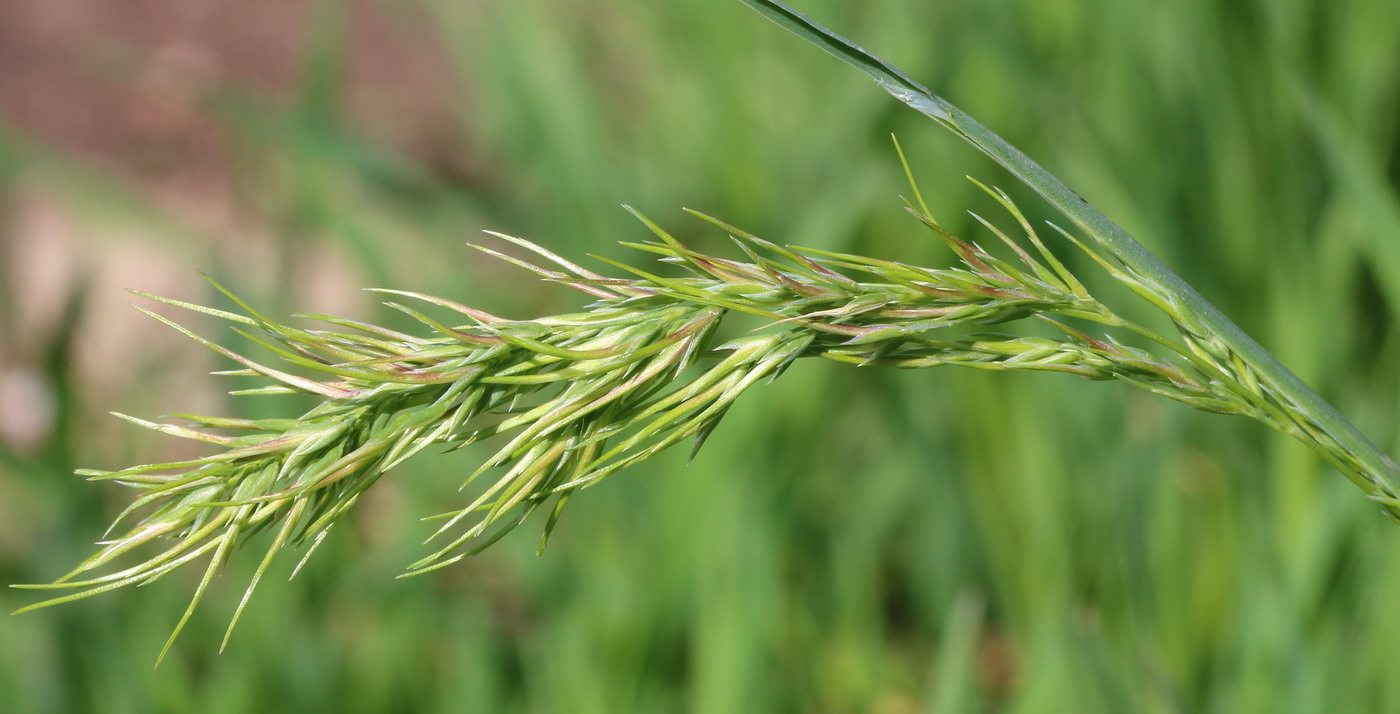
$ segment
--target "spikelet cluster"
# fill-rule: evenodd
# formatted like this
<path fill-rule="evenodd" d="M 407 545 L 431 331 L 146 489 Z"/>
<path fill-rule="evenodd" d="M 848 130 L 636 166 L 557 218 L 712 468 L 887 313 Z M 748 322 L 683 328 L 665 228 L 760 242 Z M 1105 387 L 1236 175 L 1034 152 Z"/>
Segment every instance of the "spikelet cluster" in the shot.
<path fill-rule="evenodd" d="M 1275 421 L 1264 394 L 1208 350 L 1157 336 L 1113 314 L 1059 261 L 1004 192 L 982 186 L 1009 211 L 1030 250 L 988 221 L 981 222 L 1006 248 L 1009 260 L 956 236 L 932 219 L 921 197 L 905 208 L 946 242 L 960 261 L 955 267 L 928 268 L 862 256 L 778 245 L 698 213 L 733 238 L 740 260 L 694 252 L 639 213 L 656 240 L 631 245 L 685 271 L 679 278 L 614 262 L 622 277 L 602 276 L 526 240 L 494 234 L 533 256 L 531 261 L 483 247 L 491 255 L 588 294 L 594 301 L 581 312 L 513 321 L 442 298 L 388 289 L 389 305 L 420 323 L 416 335 L 328 315 L 308 315 L 321 324 L 312 329 L 275 322 L 215 283 L 242 311 L 229 312 L 145 294 L 158 303 L 214 315 L 278 360 L 275 366 L 226 349 L 153 312 L 148 313 L 238 364 L 228 375 L 264 377 L 268 384 L 236 395 L 307 393 L 322 400 L 314 409 L 290 418 L 253 420 L 179 413 L 163 424 L 119 414 L 142 427 L 211 444 L 219 451 L 203 458 L 80 473 L 131 488 L 137 493 L 93 556 L 53 583 L 25 587 L 72 591 L 24 609 L 42 607 L 156 579 L 207 556 L 204 576 L 171 639 L 181 630 L 212 579 L 238 546 L 263 530 L 273 533 L 228 631 L 276 555 L 292 546 L 303 547 L 301 566 L 333 526 L 382 475 L 427 448 L 454 449 L 495 437 L 500 446 L 461 485 L 476 492 L 458 508 L 430 517 L 440 522 L 426 554 L 406 574 L 439 569 L 485 548 L 542 508 L 546 539 L 573 493 L 683 441 L 697 450 L 739 396 L 761 382 L 779 377 L 797 358 L 820 357 L 844 363 L 912 368 L 953 365 L 1000 370 L 1050 371 L 1124 382 L 1205 411 L 1253 416 L 1287 431 L 1297 425 Z M 1051 325 L 1056 336 L 999 334 L 985 328 L 1033 320 Z M 719 328 L 731 314 L 759 317 L 759 329 L 726 338 Z M 1120 341 L 1115 334 L 1133 334 L 1169 348 L 1164 358 Z M 1131 285 L 1131 276 L 1093 256 Z M 1089 325 L 1111 333 L 1090 336 Z"/>

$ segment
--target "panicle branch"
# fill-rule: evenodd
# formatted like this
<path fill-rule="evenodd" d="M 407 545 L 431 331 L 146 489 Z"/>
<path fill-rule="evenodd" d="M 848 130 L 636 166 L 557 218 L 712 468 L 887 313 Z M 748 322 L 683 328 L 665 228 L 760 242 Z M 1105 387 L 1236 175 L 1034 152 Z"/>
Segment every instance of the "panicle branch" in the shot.
<path fill-rule="evenodd" d="M 294 418 L 256 420 L 185 414 L 172 415 L 185 423 L 159 423 L 118 415 L 140 426 L 223 448 L 209 457 L 80 473 L 137 491 L 93 556 L 50 584 L 17 586 L 68 592 L 22 609 L 30 610 L 154 580 L 207 555 L 206 571 L 170 641 L 179 633 L 212 579 L 237 547 L 264 529 L 273 534 L 229 628 L 229 632 L 276 553 L 292 545 L 313 548 L 383 473 L 431 446 L 455 449 L 497 436 L 501 445 L 460 486 L 489 481 L 463 506 L 431 517 L 442 523 L 429 539 L 436 549 L 409 567 L 410 576 L 452 564 L 494 543 L 540 508 L 548 506 L 542 548 L 572 493 L 688 439 L 697 450 L 739 396 L 760 381 L 775 379 L 800 357 L 906 368 L 957 365 L 986 369 L 1066 372 L 1098 380 L 1117 380 L 1209 412 L 1249 415 L 1290 433 L 1310 433 L 1306 424 L 1282 414 L 1273 396 L 1186 324 L 1179 344 L 1127 322 L 1101 304 L 1050 250 L 1005 192 L 978 184 L 1009 211 L 1031 250 L 988 221 L 978 218 L 1015 258 L 1009 261 L 951 233 L 929 215 L 921 197 L 906 208 L 941 238 L 961 261 L 956 267 L 928 268 L 851 254 L 773 244 L 706 215 L 691 212 L 730 234 L 746 261 L 710 256 L 692 250 L 638 212 L 656 240 L 630 245 L 684 271 L 674 277 L 607 260 L 629 278 L 594 273 L 525 240 L 494 234 L 550 263 L 549 268 L 484 247 L 485 252 L 594 298 L 585 311 L 527 320 L 507 320 L 449 300 L 406 291 L 383 290 L 389 305 L 420 323 L 418 335 L 352 320 L 314 315 L 324 326 L 315 330 L 274 322 L 219 285 L 241 314 L 142 293 L 153 301 L 218 317 L 283 363 L 276 369 L 209 341 L 167 318 L 142 310 L 240 365 L 230 375 L 261 376 L 268 384 L 234 394 L 303 393 L 321 398 L 319 405 Z M 1161 357 L 1108 336 L 1092 337 L 1069 320 L 1148 338 L 1169 352 Z M 1051 336 L 967 331 L 1029 318 L 1051 325 Z M 725 316 L 735 313 L 761 317 L 761 328 L 736 338 L 718 335 Z M 1120 280 L 1133 284 L 1133 276 L 1076 242 Z M 158 543 L 165 548 L 118 569 L 117 560 Z"/>

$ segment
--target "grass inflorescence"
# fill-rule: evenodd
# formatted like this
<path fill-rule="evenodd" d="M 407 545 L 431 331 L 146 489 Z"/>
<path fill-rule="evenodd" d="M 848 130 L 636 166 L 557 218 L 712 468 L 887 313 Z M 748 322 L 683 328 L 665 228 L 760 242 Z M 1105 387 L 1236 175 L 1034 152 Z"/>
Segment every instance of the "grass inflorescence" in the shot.
<path fill-rule="evenodd" d="M 1049 371 L 1123 382 L 1207 412 L 1250 416 L 1311 442 L 1340 467 L 1348 464 L 1243 368 L 1185 328 L 1176 342 L 1120 317 L 1094 297 L 1051 251 L 1005 192 L 978 184 L 1005 208 L 1023 237 L 1017 241 L 991 221 L 978 218 L 1014 258 L 1004 258 L 953 234 L 932 218 L 916 187 L 906 209 L 947 244 L 960 261 L 955 267 L 931 268 L 849 254 L 775 244 L 700 213 L 693 214 L 728 232 L 742 260 L 696 253 L 638 212 L 657 239 L 628 245 L 685 271 L 675 278 L 609 260 L 626 278 L 591 271 L 528 241 L 496 233 L 547 266 L 484 247 L 483 251 L 595 298 L 582 312 L 511 321 L 443 298 L 390 289 L 388 305 L 416 319 L 421 329 L 414 335 L 352 320 L 316 315 L 324 327 L 308 329 L 275 322 L 215 283 L 243 311 L 229 312 L 141 293 L 161 303 L 214 315 L 282 362 L 276 368 L 224 348 L 155 313 L 147 313 L 239 364 L 223 375 L 266 378 L 267 385 L 233 392 L 245 395 L 303 393 L 323 399 L 314 409 L 293 418 L 249 420 L 180 413 L 178 423 L 158 423 L 118 414 L 142 427 L 224 448 L 202 458 L 81 474 L 133 488 L 139 494 L 108 531 L 135 520 L 74 570 L 50 584 L 19 587 L 75 591 L 25 608 L 30 610 L 154 580 L 208 555 L 207 567 L 175 635 L 192 613 L 213 577 L 239 545 L 262 530 L 275 532 L 236 611 L 229 633 L 275 555 L 290 545 L 305 545 L 304 563 L 331 528 L 384 473 L 428 447 L 455 449 L 496 436 L 505 442 L 460 485 L 465 488 L 492 473 L 489 485 L 462 507 L 429 517 L 442 523 L 428 541 L 436 548 L 408 568 L 409 576 L 448 566 L 492 544 L 539 509 L 546 508 L 545 540 L 573 493 L 681 442 L 693 441 L 692 457 L 735 400 L 752 386 L 777 378 L 798 358 L 817 357 L 854 365 L 911 368 L 953 365 L 1008 371 Z M 1027 321 L 1046 322 L 1056 336 L 986 332 L 983 327 Z M 727 340 L 719 327 L 731 314 L 757 317 L 761 327 Z M 1061 230 L 1124 283 L 1142 290 L 1140 282 Z M 153 543 L 169 543 L 164 550 L 117 568 L 120 557 Z M 1128 337 L 1164 348 L 1153 352 L 1127 344 Z"/>

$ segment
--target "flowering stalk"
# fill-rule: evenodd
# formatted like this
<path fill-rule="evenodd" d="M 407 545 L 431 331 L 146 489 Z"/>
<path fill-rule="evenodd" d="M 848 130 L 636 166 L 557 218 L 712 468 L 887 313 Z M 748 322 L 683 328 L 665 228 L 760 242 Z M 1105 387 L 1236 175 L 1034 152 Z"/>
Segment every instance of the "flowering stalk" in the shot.
<path fill-rule="evenodd" d="M 1030 250 L 988 221 L 984 224 L 1015 258 L 1008 261 L 951 233 L 931 218 L 916 187 L 908 211 L 939 235 L 962 261 L 957 267 L 927 268 L 874 258 L 773 244 L 707 216 L 696 214 L 729 232 L 746 261 L 709 256 L 691 250 L 638 213 L 658 239 L 632 245 L 686 271 L 685 277 L 666 277 L 616 262 L 630 277 L 604 277 L 522 239 L 496 235 L 537 255 L 550 268 L 484 248 L 489 253 L 596 298 L 585 311 L 522 321 L 508 320 L 441 298 L 394 290 L 380 291 L 437 309 L 438 317 L 397 301 L 386 303 L 418 320 L 423 334 L 414 335 L 347 319 L 313 315 L 331 329 L 305 329 L 274 322 L 216 284 L 243 312 L 229 312 L 144 294 L 155 301 L 219 317 L 285 363 L 276 368 L 228 350 L 155 313 L 147 313 L 239 364 L 225 375 L 262 376 L 269 384 L 233 394 L 311 394 L 324 401 L 295 418 L 253 420 L 181 414 L 182 423 L 156 423 L 118 414 L 142 427 L 223 447 L 219 453 L 196 459 L 80 473 L 133 488 L 139 493 L 109 531 L 133 516 L 136 522 L 68 574 L 49 584 L 16 587 L 75 591 L 22 609 L 30 610 L 154 580 L 208 554 L 206 572 L 175 632 L 184 626 L 214 575 L 237 546 L 262 530 L 276 531 L 229 626 L 229 633 L 274 556 L 288 545 L 307 545 L 302 564 L 333 526 L 386 471 L 432 445 L 457 448 L 498 435 L 506 442 L 461 484 L 464 488 L 491 472 L 495 479 L 465 506 L 437 515 L 436 550 L 409 567 L 408 576 L 447 566 L 490 545 L 544 506 L 546 539 L 572 493 L 687 439 L 699 447 L 739 396 L 758 382 L 776 378 L 799 357 L 820 357 L 844 363 L 912 368 L 952 365 L 1001 370 L 1054 371 L 1123 382 L 1207 412 L 1247 415 L 1308 441 L 1341 467 L 1345 456 L 1321 447 L 1311 431 L 1279 407 L 1238 364 L 1220 360 L 1190 336 L 1177 343 L 1113 314 L 1057 259 L 1005 193 L 982 186 L 1012 215 Z M 965 332 L 962 328 L 1030 320 L 1052 324 L 1060 337 Z M 765 324 L 745 336 L 723 341 L 716 331 L 733 314 L 758 316 Z M 128 566 L 113 569 L 119 558 L 158 541 L 167 547 Z M 1130 335 L 1164 348 L 1159 356 L 1119 340 Z M 1075 241 L 1128 285 L 1133 279 Z M 1110 332 L 1096 338 L 1087 332 L 1093 324 Z"/>

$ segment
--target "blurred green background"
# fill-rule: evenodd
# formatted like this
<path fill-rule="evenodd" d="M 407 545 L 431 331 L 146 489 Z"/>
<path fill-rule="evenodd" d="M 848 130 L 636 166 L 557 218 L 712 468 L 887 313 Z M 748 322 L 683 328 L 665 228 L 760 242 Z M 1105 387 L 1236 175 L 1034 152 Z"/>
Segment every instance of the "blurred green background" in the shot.
<path fill-rule="evenodd" d="M 153 585 L 0 621 L 0 712 L 100 712 L 1323 712 L 1400 711 L 1400 530 L 1304 448 L 1247 421 L 1206 415 L 1117 386 L 1062 377 L 945 370 L 894 373 L 813 361 L 744 398 L 689 468 L 681 451 L 619 475 L 575 498 L 542 558 L 529 527 L 456 568 L 405 581 L 392 578 L 422 553 L 423 516 L 459 502 L 452 485 L 479 455 L 423 456 L 386 478 L 292 583 L 275 576 L 261 587 L 225 654 L 217 643 L 256 558 L 236 558 L 159 670 L 150 667 L 200 574 L 182 571 Z M 275 315 L 301 310 L 393 321 L 360 287 L 375 285 L 435 293 L 516 318 L 576 308 L 579 298 L 483 260 L 463 246 L 486 227 L 528 237 L 562 253 L 643 260 L 614 245 L 645 234 L 617 205 L 632 203 L 702 250 L 728 252 L 725 237 L 678 212 L 688 205 L 781 241 L 939 265 L 952 258 L 899 208 L 903 179 L 887 136 L 898 131 L 939 218 L 975 236 L 963 209 L 989 210 L 963 174 L 1012 188 L 1036 217 L 1050 217 L 1011 177 L 850 70 L 729 0 L 470 0 L 311 1 L 23 0 L 0 4 L 0 582 L 48 581 L 81 559 L 129 494 L 80 481 L 70 471 L 157 460 L 187 448 L 107 418 L 105 411 L 276 413 L 285 403 L 229 400 L 204 372 L 228 365 L 128 308 L 124 286 L 220 305 L 195 271 L 206 270 Z M 1392 453 L 1400 448 L 1400 5 L 1391 0 L 940 0 L 800 0 L 799 8 L 882 54 L 1026 150 L 1147 244 Z M 3 591 L 5 611 L 32 601 L 25 592 Z M 222 327 L 189 317 L 207 335 Z"/>

